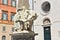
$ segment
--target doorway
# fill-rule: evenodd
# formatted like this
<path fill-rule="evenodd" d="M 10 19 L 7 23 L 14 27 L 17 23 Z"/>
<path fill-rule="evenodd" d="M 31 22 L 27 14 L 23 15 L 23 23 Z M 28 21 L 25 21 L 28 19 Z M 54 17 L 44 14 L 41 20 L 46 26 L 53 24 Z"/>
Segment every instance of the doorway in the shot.
<path fill-rule="evenodd" d="M 44 40 L 51 40 L 51 30 L 49 25 L 48 27 L 44 27 Z"/>

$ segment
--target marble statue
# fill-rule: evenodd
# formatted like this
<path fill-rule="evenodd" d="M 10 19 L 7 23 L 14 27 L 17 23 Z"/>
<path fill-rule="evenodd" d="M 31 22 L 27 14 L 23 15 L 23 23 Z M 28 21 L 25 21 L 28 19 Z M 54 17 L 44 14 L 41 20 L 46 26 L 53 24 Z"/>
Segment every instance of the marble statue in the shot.
<path fill-rule="evenodd" d="M 25 7 L 24 7 L 20 9 L 18 9 L 18 13 L 15 14 L 14 19 L 14 27 L 16 31 L 20 30 L 21 31 L 25 30 L 28 31 L 32 31 L 31 28 L 32 30 L 32 26 L 34 22 L 34 21 L 37 17 L 37 15 L 34 11 L 25 9 Z M 18 26 L 17 27 L 17 25 L 18 25 Z"/>

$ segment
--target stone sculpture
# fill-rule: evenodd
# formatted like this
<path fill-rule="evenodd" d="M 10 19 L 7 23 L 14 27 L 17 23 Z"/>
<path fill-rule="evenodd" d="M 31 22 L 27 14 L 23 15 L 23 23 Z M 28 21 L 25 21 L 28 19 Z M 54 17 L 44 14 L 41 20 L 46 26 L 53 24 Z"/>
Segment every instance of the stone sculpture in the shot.
<path fill-rule="evenodd" d="M 31 28 L 32 30 L 32 26 L 34 22 L 34 21 L 37 17 L 37 14 L 34 12 L 30 10 L 25 9 L 25 7 L 24 7 L 20 9 L 18 9 L 18 13 L 14 16 L 14 27 L 16 31 L 18 30 L 23 31 L 24 30 L 28 31 L 32 31 Z M 17 25 L 18 23 L 19 25 L 18 26 L 20 27 L 17 27 Z"/>

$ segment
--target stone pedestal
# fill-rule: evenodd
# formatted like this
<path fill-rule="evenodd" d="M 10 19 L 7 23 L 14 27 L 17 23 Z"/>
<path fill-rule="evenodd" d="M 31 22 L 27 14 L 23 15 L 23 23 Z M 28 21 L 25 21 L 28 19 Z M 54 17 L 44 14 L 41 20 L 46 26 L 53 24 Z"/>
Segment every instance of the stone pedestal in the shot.
<path fill-rule="evenodd" d="M 10 34 L 12 39 L 13 40 L 34 40 L 35 39 L 35 35 L 37 35 L 37 33 L 32 33 L 34 32 L 30 33 L 32 32 L 28 33 L 14 33 Z"/>

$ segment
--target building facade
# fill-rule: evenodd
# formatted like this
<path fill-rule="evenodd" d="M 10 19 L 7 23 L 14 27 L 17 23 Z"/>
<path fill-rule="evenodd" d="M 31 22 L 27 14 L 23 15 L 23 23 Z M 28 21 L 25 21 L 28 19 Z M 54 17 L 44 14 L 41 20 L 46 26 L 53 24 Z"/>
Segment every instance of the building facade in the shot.
<path fill-rule="evenodd" d="M 35 37 L 35 40 L 60 40 L 60 0 L 32 0 L 31 3 L 32 1 L 32 6 L 30 5 L 31 8 L 37 13 L 38 17 L 34 22 L 33 32 L 34 31 L 39 34 Z M 16 12 L 16 0 L 0 0 L 0 40 L 11 40 L 11 36 L 8 34 L 13 33 L 11 32 L 15 30 L 12 30 L 13 28 L 13 18 Z M 26 5 L 24 4 L 23 3 L 25 3 L 27 1 L 25 1 L 22 3 L 23 5 L 24 6 Z M 28 8 L 29 8 L 28 4 L 26 3 L 27 7 Z M 20 4 L 20 3 L 19 2 L 19 4 Z M 19 5 L 19 7 L 20 7 L 20 6 Z"/>
<path fill-rule="evenodd" d="M 39 34 L 35 37 L 35 40 L 60 40 L 60 0 L 34 0 L 34 11 L 38 14 L 38 18 L 37 19 L 34 23 L 34 31 Z"/>
<path fill-rule="evenodd" d="M 9 34 L 13 32 L 14 31 L 13 28 L 14 30 L 13 25 L 13 18 L 16 13 L 16 0 L 0 0 L 0 40 L 11 40 L 11 36 Z"/>

